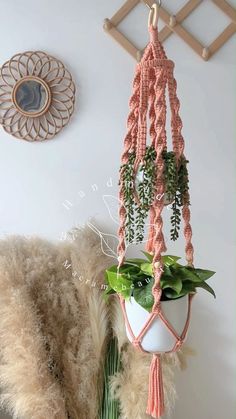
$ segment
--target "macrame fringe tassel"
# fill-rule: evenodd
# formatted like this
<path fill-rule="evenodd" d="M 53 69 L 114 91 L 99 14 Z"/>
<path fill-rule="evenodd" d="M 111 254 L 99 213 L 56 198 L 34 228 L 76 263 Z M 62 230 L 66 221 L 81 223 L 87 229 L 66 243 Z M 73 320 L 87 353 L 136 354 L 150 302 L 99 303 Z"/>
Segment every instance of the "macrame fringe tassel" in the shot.
<path fill-rule="evenodd" d="M 164 413 L 164 392 L 162 375 L 161 356 L 159 355 L 153 355 L 153 357 L 150 368 L 149 381 L 149 386 L 148 403 L 146 413 L 156 419 L 160 418 Z"/>

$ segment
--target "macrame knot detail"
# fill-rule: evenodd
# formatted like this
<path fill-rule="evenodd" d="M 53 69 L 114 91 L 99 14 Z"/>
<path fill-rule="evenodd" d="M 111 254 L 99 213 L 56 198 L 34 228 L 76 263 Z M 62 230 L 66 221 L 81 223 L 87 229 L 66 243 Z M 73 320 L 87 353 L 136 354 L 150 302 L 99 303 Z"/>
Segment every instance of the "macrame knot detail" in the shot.
<path fill-rule="evenodd" d="M 178 338 L 178 341 L 176 343 L 175 351 L 178 351 L 182 346 L 184 342 L 184 340 L 180 338 L 179 340 Z"/>
<path fill-rule="evenodd" d="M 120 216 L 125 216 L 126 214 L 125 208 L 123 207 L 121 207 L 120 212 Z"/>
<path fill-rule="evenodd" d="M 139 340 L 135 339 L 132 341 L 133 346 L 137 348 L 138 349 L 142 350 L 141 345 Z"/>
<path fill-rule="evenodd" d="M 154 304 L 153 308 L 152 313 L 157 316 L 159 316 L 159 315 L 161 311 L 161 306 L 159 302 L 158 305 L 155 306 Z"/>
<path fill-rule="evenodd" d="M 152 291 L 154 298 L 155 302 L 160 301 L 161 295 L 162 292 L 160 288 L 158 288 L 154 287 Z"/>

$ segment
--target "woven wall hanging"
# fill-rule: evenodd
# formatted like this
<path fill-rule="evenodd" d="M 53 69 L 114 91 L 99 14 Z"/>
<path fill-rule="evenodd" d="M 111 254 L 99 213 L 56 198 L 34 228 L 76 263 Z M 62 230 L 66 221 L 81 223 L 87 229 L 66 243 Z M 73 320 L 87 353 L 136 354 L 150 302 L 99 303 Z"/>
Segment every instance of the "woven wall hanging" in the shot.
<path fill-rule="evenodd" d="M 130 111 L 127 124 L 128 130 L 124 142 L 124 150 L 122 156 L 122 163 L 120 175 L 120 191 L 119 195 L 120 203 L 119 214 L 120 220 L 118 253 L 119 269 L 125 262 L 125 255 L 127 243 L 127 227 L 132 217 L 126 205 L 127 195 L 127 189 L 125 173 L 125 169 L 132 159 L 133 165 L 129 166 L 132 172 L 130 175 L 135 184 L 137 173 L 144 167 L 147 160 L 147 152 L 154 156 L 153 160 L 154 174 L 153 181 L 155 197 L 141 208 L 149 214 L 150 222 L 148 241 L 145 249 L 153 255 L 153 264 L 154 284 L 152 288 L 154 303 L 142 330 L 136 335 L 128 319 L 125 301 L 120 294 L 120 299 L 126 326 L 134 346 L 140 350 L 146 352 L 142 344 L 145 336 L 155 319 L 159 318 L 173 337 L 175 342 L 172 348 L 166 352 L 173 352 L 178 350 L 182 345 L 185 339 L 189 324 L 192 298 L 194 294 L 190 293 L 188 299 L 188 307 L 184 326 L 182 332 L 178 333 L 164 313 L 161 300 L 162 291 L 160 283 L 163 270 L 162 255 L 166 250 L 163 228 L 162 213 L 166 203 L 166 186 L 164 168 L 164 156 L 167 151 L 166 116 L 167 109 L 166 96 L 168 96 L 171 113 L 171 122 L 173 153 L 177 165 L 179 169 L 185 160 L 184 151 L 184 141 L 181 133 L 182 123 L 179 113 L 180 106 L 176 91 L 176 82 L 173 74 L 174 63 L 166 57 L 165 51 L 158 39 L 157 22 L 157 4 L 150 10 L 149 23 L 150 41 L 140 62 L 137 66 L 133 84 L 133 91 L 130 101 Z M 164 398 L 161 365 L 161 351 L 153 354 L 153 358 L 150 369 L 149 392 L 147 414 L 159 419 L 164 413 Z M 188 266 L 193 267 L 193 259 L 192 230 L 190 224 L 189 193 L 186 187 L 181 204 L 184 229 L 186 259 Z M 150 145 L 147 140 L 147 132 L 148 118 L 149 123 Z M 143 198 L 136 195 L 137 200 Z M 186 171 L 182 175 L 187 176 Z"/>

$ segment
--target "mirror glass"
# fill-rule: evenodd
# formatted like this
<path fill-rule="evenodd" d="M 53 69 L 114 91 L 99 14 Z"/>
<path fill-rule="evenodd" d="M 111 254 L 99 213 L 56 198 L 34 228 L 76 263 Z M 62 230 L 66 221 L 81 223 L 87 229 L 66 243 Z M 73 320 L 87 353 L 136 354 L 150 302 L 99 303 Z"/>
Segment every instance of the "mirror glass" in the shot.
<path fill-rule="evenodd" d="M 39 81 L 33 80 L 24 80 L 18 87 L 16 91 L 16 97 L 15 95 L 16 102 L 18 106 L 22 111 L 32 113 L 39 112 L 43 109 L 46 104 L 47 100 L 47 93 L 45 87 Z"/>

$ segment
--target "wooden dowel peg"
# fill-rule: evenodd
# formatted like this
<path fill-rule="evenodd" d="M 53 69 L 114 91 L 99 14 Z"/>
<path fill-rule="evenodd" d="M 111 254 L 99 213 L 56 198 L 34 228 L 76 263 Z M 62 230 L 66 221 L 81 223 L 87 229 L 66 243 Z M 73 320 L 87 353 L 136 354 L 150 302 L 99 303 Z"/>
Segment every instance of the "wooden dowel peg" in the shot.
<path fill-rule="evenodd" d="M 206 47 L 204 47 L 202 51 L 202 57 L 206 62 L 209 58 L 210 53 L 209 55 L 209 49 Z"/>
<path fill-rule="evenodd" d="M 109 31 L 113 26 L 112 22 L 107 18 L 104 20 L 104 24 L 103 26 L 106 31 Z"/>
<path fill-rule="evenodd" d="M 172 29 L 176 24 L 177 23 L 176 16 L 172 15 L 169 20 L 169 25 Z"/>

